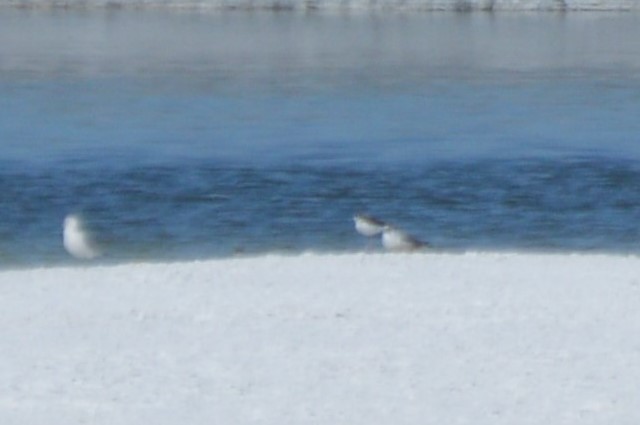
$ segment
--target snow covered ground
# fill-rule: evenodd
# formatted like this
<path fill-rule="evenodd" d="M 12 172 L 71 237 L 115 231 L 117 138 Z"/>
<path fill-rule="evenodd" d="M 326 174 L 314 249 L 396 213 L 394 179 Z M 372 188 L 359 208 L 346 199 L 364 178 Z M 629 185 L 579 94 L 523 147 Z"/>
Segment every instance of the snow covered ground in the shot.
<path fill-rule="evenodd" d="M 421 254 L 368 254 L 271 256 L 186 263 L 79 267 L 2 271 L 0 275 L 0 421 L 2 425 L 57 424 L 467 424 L 634 424 L 640 422 L 640 258 L 632 256 L 482 253 L 429 253 Z"/>

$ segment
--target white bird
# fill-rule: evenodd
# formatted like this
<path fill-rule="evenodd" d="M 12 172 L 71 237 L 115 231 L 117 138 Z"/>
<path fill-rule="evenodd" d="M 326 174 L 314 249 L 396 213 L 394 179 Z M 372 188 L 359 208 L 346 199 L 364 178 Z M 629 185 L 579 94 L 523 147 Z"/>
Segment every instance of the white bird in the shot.
<path fill-rule="evenodd" d="M 401 251 L 403 252 L 414 251 L 422 248 L 428 246 L 428 244 L 419 240 L 403 231 L 388 225 L 386 225 L 383 230 L 382 235 L 382 244 L 384 248 L 390 251 Z"/>
<path fill-rule="evenodd" d="M 70 214 L 65 217 L 63 227 L 63 244 L 68 253 L 74 257 L 80 259 L 93 259 L 101 255 L 101 253 L 96 246 L 89 233 L 85 228 L 81 219 L 78 215 Z"/>
<path fill-rule="evenodd" d="M 355 228 L 358 233 L 364 236 L 369 237 L 375 236 L 381 234 L 386 224 L 378 219 L 362 214 L 356 214 L 353 218 L 355 224 Z"/>

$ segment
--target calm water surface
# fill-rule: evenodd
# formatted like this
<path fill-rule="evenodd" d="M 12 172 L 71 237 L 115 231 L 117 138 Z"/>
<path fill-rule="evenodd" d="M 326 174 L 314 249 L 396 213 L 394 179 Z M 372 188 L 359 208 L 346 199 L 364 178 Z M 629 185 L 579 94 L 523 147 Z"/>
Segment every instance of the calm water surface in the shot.
<path fill-rule="evenodd" d="M 347 15 L 276 13 L 204 13 L 153 11 L 32 11 L 0 10 L 0 217 L 0 267 L 29 266 L 72 262 L 61 246 L 61 222 L 68 212 L 81 212 L 108 253 L 104 261 L 188 259 L 248 253 L 363 250 L 368 244 L 352 230 L 351 215 L 365 211 L 405 228 L 441 249 L 481 249 L 640 252 L 640 16 L 632 14 L 429 14 Z"/>

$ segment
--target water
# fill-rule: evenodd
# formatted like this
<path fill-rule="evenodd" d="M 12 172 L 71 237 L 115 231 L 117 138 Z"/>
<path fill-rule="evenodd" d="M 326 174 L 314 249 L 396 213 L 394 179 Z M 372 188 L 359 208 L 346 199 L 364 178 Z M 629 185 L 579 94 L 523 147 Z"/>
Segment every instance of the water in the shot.
<path fill-rule="evenodd" d="M 0 268 L 73 263 L 61 246 L 61 224 L 66 213 L 81 212 L 108 253 L 106 261 L 168 260 L 311 250 L 338 252 L 361 250 L 368 244 L 352 229 L 351 215 L 361 210 L 392 222 L 441 249 L 478 249 L 640 252 L 640 16 L 635 14 L 389 14 L 205 13 L 146 10 L 31 11 L 3 9 L 0 16 Z"/>

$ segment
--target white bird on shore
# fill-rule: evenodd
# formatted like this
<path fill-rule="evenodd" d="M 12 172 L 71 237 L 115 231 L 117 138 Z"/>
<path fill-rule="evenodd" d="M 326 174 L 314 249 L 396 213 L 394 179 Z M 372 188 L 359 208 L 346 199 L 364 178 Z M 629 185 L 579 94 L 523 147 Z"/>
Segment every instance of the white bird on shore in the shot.
<path fill-rule="evenodd" d="M 386 224 L 379 220 L 370 216 L 362 214 L 356 214 L 353 218 L 355 224 L 355 228 L 358 233 L 364 236 L 369 237 L 375 236 L 381 234 Z"/>
<path fill-rule="evenodd" d="M 68 253 L 74 257 L 80 259 L 93 259 L 101 255 L 101 254 L 79 216 L 74 214 L 70 214 L 65 217 L 63 227 L 63 244 Z"/>
<path fill-rule="evenodd" d="M 382 232 L 382 244 L 385 249 L 390 251 L 405 252 L 418 250 L 427 246 L 427 243 L 423 242 L 403 231 L 392 226 L 386 225 Z"/>

